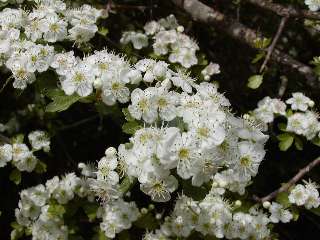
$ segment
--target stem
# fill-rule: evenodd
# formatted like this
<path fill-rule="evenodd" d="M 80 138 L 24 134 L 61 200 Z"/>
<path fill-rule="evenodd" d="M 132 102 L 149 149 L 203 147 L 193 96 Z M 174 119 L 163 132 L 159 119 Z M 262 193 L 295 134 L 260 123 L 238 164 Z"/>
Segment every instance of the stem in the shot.
<path fill-rule="evenodd" d="M 285 17 L 304 18 L 312 19 L 316 20 L 320 20 L 320 14 L 316 12 L 314 12 L 307 10 L 303 10 L 295 8 L 292 6 L 284 6 L 280 4 L 274 3 L 270 1 L 264 0 L 245 0 L 248 2 L 261 8 L 269 10 L 275 13 L 280 16 Z"/>
<path fill-rule="evenodd" d="M 263 202 L 272 200 L 274 198 L 280 193 L 288 191 L 288 189 L 292 186 L 297 182 L 306 174 L 319 164 L 320 164 L 320 157 L 318 157 L 303 168 L 299 170 L 299 172 L 287 183 L 278 189 L 274 191 L 268 195 L 262 198 L 260 198 L 256 196 L 252 197 L 258 202 L 264 203 Z"/>
<path fill-rule="evenodd" d="M 282 33 L 286 23 L 288 19 L 288 17 L 282 17 L 280 24 L 279 23 L 278 29 L 276 33 L 275 37 L 274 37 L 272 42 L 268 49 L 266 57 L 260 69 L 260 73 L 262 73 L 271 57 L 271 56 L 276 45 Z"/>

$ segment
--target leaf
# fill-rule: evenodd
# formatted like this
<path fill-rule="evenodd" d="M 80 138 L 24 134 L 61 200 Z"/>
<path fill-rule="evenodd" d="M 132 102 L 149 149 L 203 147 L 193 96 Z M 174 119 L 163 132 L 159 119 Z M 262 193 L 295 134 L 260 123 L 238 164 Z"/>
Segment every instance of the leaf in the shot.
<path fill-rule="evenodd" d="M 21 173 L 18 169 L 14 169 L 10 174 L 9 179 L 17 185 L 19 185 L 21 182 Z"/>
<path fill-rule="evenodd" d="M 82 206 L 82 207 L 84 211 L 88 217 L 90 222 L 91 222 L 95 219 L 97 215 L 98 205 L 94 203 L 86 203 L 86 204 Z"/>
<path fill-rule="evenodd" d="M 47 166 L 44 162 L 40 161 L 38 161 L 36 166 L 35 168 L 35 172 L 39 174 L 43 173 L 47 171 Z"/>
<path fill-rule="evenodd" d="M 259 52 L 251 62 L 253 64 L 257 63 L 258 62 L 265 57 L 266 53 L 265 52 L 261 52 L 260 54 Z"/>
<path fill-rule="evenodd" d="M 277 136 L 278 140 L 280 140 L 279 145 L 278 145 L 280 150 L 282 151 L 286 151 L 290 148 L 293 143 L 294 139 L 294 136 L 292 134 L 288 133 L 285 133 L 281 134 Z"/>
<path fill-rule="evenodd" d="M 53 217 L 63 217 L 63 216 L 66 211 L 64 207 L 65 206 L 63 206 L 59 204 L 52 204 L 49 206 L 48 213 Z"/>
<path fill-rule="evenodd" d="M 149 212 L 149 213 L 146 214 L 141 216 L 134 224 L 136 227 L 144 229 L 151 230 L 157 229 L 158 225 L 158 223 L 156 219 L 154 218 L 153 214 Z"/>
<path fill-rule="evenodd" d="M 281 131 L 286 131 L 287 125 L 284 123 L 280 123 L 279 122 L 278 127 Z"/>
<path fill-rule="evenodd" d="M 125 123 L 122 127 L 122 131 L 125 133 L 132 135 L 138 130 L 142 128 L 142 126 L 136 121 L 133 121 Z"/>
<path fill-rule="evenodd" d="M 303 141 L 297 136 L 294 137 L 295 141 L 294 143 L 297 150 L 302 151 L 303 149 Z"/>
<path fill-rule="evenodd" d="M 276 198 L 276 202 L 280 203 L 284 208 L 287 208 L 292 205 L 289 200 L 288 196 L 289 196 L 288 192 L 282 192 L 278 194 Z"/>
<path fill-rule="evenodd" d="M 263 81 L 263 76 L 261 75 L 255 75 L 251 76 L 248 80 L 248 82 L 247 86 L 252 89 L 256 89 L 259 88 L 260 84 L 261 85 Z"/>
<path fill-rule="evenodd" d="M 52 89 L 54 90 L 50 90 L 45 93 L 46 95 L 47 96 L 53 100 L 53 102 L 49 103 L 46 108 L 46 112 L 61 112 L 66 110 L 73 104 L 81 99 L 81 96 L 76 95 L 78 94 L 69 95 L 65 95 L 65 94 L 62 90 L 58 89 Z"/>
<path fill-rule="evenodd" d="M 312 140 L 313 145 L 314 143 L 315 145 L 320 147 L 320 139 L 318 136 L 316 137 Z"/>
<path fill-rule="evenodd" d="M 316 208 L 309 209 L 309 211 L 310 211 L 316 215 L 320 217 L 320 207 Z"/>
<path fill-rule="evenodd" d="M 300 213 L 299 214 L 299 209 L 297 207 L 292 205 L 290 209 L 290 211 L 293 216 L 293 221 L 297 221 L 299 217 Z"/>
<path fill-rule="evenodd" d="M 99 29 L 98 33 L 103 36 L 105 37 L 105 35 L 106 37 L 109 32 L 108 28 L 104 27 L 100 28 L 102 29 Z"/>
<path fill-rule="evenodd" d="M 135 121 L 135 120 L 131 115 L 128 109 L 129 108 L 123 108 L 122 111 L 125 117 L 125 118 L 128 122 Z"/>

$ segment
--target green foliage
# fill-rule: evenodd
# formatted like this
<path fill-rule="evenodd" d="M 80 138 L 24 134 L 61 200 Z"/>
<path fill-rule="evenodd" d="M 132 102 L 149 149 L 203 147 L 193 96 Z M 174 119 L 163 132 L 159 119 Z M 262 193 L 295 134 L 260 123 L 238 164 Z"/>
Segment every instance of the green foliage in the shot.
<path fill-rule="evenodd" d="M 19 185 L 21 182 L 21 172 L 17 169 L 16 168 L 12 170 L 9 176 L 9 179 L 17 185 Z"/>
<path fill-rule="evenodd" d="M 248 79 L 248 81 L 247 86 L 252 89 L 255 89 L 259 88 L 263 81 L 263 75 L 254 75 L 252 76 Z"/>
<path fill-rule="evenodd" d="M 286 151 L 290 148 L 294 141 L 294 139 L 295 139 L 293 134 L 289 133 L 284 133 L 277 136 L 277 137 L 279 141 L 280 141 L 278 145 L 280 150 L 282 151 Z"/>
<path fill-rule="evenodd" d="M 138 130 L 142 128 L 143 126 L 139 123 L 136 121 L 132 121 L 130 122 L 126 122 L 122 127 L 122 131 L 125 133 L 132 135 Z"/>
<path fill-rule="evenodd" d="M 61 112 L 67 110 L 71 105 L 75 103 L 81 99 L 81 97 L 76 94 L 70 95 L 65 95 L 65 94 L 62 90 L 58 89 L 51 89 L 46 92 L 46 96 L 50 98 L 51 98 L 52 102 L 47 105 L 46 108 L 46 112 Z"/>

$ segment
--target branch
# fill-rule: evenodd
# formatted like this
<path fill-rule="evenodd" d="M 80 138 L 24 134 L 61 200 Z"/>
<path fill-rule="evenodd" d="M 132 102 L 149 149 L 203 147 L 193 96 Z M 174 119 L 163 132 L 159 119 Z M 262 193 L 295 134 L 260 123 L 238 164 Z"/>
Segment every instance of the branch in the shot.
<path fill-rule="evenodd" d="M 288 19 L 288 17 L 282 17 L 281 21 L 278 28 L 277 32 L 270 46 L 268 47 L 267 54 L 263 63 L 260 69 L 260 74 L 264 70 L 268 62 L 269 61 L 273 51 L 282 33 L 286 23 Z"/>
<path fill-rule="evenodd" d="M 313 11 L 299 9 L 289 5 L 290 6 L 285 6 L 265 0 L 246 0 L 246 1 L 251 3 L 264 9 L 270 10 L 280 16 L 285 17 L 304 18 L 312 19 L 316 20 L 320 20 L 320 14 L 316 12 L 311 12 Z"/>
<path fill-rule="evenodd" d="M 320 157 L 317 158 L 308 164 L 308 165 L 301 169 L 299 171 L 290 181 L 278 189 L 274 191 L 268 195 L 262 198 L 260 198 L 256 196 L 254 196 L 254 198 L 257 202 L 261 202 L 262 203 L 266 201 L 268 201 L 274 198 L 280 193 L 288 191 L 288 189 L 301 179 L 304 175 L 308 173 L 308 172 L 319 164 L 320 164 Z"/>
<path fill-rule="evenodd" d="M 225 32 L 229 35 L 235 39 L 240 41 L 254 48 L 255 48 L 255 40 L 259 37 L 257 33 L 253 30 L 249 28 L 238 22 L 232 18 L 227 16 L 216 10 L 211 8 L 197 0 L 172 0 L 173 3 L 182 8 L 196 21 L 202 22 L 208 24 L 213 24 L 217 28 Z M 290 67 L 296 70 L 301 74 L 306 77 L 306 84 L 312 87 L 318 88 L 320 87 L 320 83 L 314 73 L 312 68 L 296 60 L 291 56 L 286 54 L 275 48 L 272 53 L 271 57 L 274 61 Z"/>

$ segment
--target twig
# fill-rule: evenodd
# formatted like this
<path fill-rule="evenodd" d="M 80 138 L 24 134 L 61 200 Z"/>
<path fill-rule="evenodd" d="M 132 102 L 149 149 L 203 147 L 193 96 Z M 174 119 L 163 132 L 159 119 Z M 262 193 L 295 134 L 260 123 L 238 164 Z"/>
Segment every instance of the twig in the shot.
<path fill-rule="evenodd" d="M 320 165 L 320 157 L 318 157 L 303 168 L 299 170 L 299 172 L 288 182 L 278 189 L 274 191 L 268 195 L 264 197 L 260 198 L 256 196 L 252 197 L 258 202 L 260 202 L 262 203 L 266 201 L 269 201 L 274 198 L 280 193 L 285 192 L 292 186 L 297 182 L 306 174 L 312 169 L 318 165 L 319 163 Z"/>
<path fill-rule="evenodd" d="M 280 98 L 280 100 L 283 96 L 287 88 L 288 82 L 288 78 L 285 76 L 281 76 L 280 79 L 281 81 L 280 86 L 278 92 L 278 98 Z"/>
<path fill-rule="evenodd" d="M 260 73 L 262 73 L 271 57 L 273 51 L 282 33 L 286 23 L 288 19 L 288 17 L 282 17 L 281 21 L 278 27 L 278 29 L 274 38 L 270 46 L 268 47 L 267 54 L 262 65 L 260 69 Z"/>
<path fill-rule="evenodd" d="M 303 10 L 295 8 L 292 6 L 284 6 L 280 4 L 274 3 L 270 1 L 264 0 L 246 0 L 246 1 L 251 3 L 264 9 L 270 10 L 280 16 L 285 17 L 304 18 L 312 19 L 316 20 L 320 20 L 320 15 L 318 12 L 314 12 L 307 10 Z"/>
<path fill-rule="evenodd" d="M 225 15 L 218 11 L 209 7 L 201 2 L 197 0 L 189 0 L 185 1 L 181 0 L 172 0 L 173 3 L 182 8 L 196 21 L 202 22 L 208 24 L 213 24 L 217 28 L 231 36 L 231 37 L 244 43 L 256 49 L 255 43 L 259 36 L 255 31 L 238 22 L 234 19 Z M 320 82 L 314 73 L 312 68 L 296 60 L 288 54 L 282 52 L 276 48 L 272 52 L 271 58 L 276 62 L 280 63 L 293 69 L 297 71 L 301 74 L 306 77 L 306 84 L 314 88 L 320 88 Z"/>
<path fill-rule="evenodd" d="M 88 118 L 80 120 L 80 121 L 73 123 L 69 125 L 64 126 L 58 129 L 58 131 L 63 131 L 68 130 L 73 128 L 78 127 L 78 126 L 93 120 L 99 117 L 98 113 L 97 115 L 92 116 Z"/>

